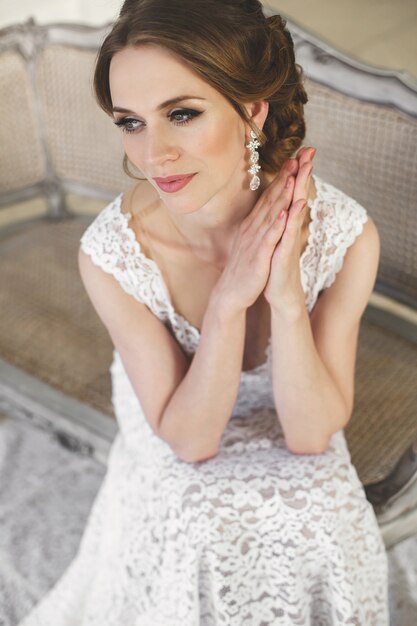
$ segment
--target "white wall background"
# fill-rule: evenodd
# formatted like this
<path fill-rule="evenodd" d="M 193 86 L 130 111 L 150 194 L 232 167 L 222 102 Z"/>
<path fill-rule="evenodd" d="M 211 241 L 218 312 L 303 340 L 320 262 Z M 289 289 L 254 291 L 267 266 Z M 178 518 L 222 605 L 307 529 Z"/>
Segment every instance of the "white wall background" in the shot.
<path fill-rule="evenodd" d="M 264 4 L 275 9 L 339 49 L 362 61 L 378 67 L 404 70 L 417 77 L 417 0 L 262 0 Z M 42 24 L 54 22 L 81 22 L 93 25 L 102 25 L 114 20 L 117 16 L 123 0 L 0 0 L 0 28 L 18 22 L 22 22 L 33 16 L 38 23 Z"/>
<path fill-rule="evenodd" d="M 94 25 L 100 25 L 115 19 L 122 4 L 122 0 L 0 0 L 0 27 L 4 27 L 13 23 L 25 21 L 30 17 L 34 17 L 37 23 L 44 24 L 54 22 L 81 22 Z"/>

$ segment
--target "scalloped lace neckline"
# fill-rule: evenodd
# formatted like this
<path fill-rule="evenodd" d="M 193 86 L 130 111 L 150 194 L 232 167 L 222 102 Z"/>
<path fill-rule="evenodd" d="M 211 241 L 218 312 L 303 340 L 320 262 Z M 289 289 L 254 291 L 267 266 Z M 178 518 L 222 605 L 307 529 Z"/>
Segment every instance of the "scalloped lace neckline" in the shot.
<path fill-rule="evenodd" d="M 186 327 L 189 332 L 193 334 L 195 345 L 197 346 L 201 335 L 200 331 L 180 313 L 176 311 L 172 303 L 169 292 L 158 264 L 151 258 L 145 255 L 133 229 L 129 225 L 129 221 L 133 216 L 131 212 L 124 212 L 122 209 L 122 202 L 123 192 L 115 198 L 114 204 L 120 216 L 126 233 L 133 245 L 135 254 L 150 267 L 154 270 L 163 288 L 167 306 L 171 315 L 180 321 L 181 325 Z M 317 213 L 317 206 L 319 195 L 319 189 L 321 181 L 317 176 L 313 176 L 316 188 L 316 197 L 309 202 L 310 212 L 310 220 L 308 228 L 308 234 L 306 247 L 300 257 L 300 267 L 302 268 L 304 259 L 310 251 L 314 237 L 314 225 L 316 221 Z M 241 374 L 251 375 L 266 368 L 268 364 L 271 341 L 271 335 L 268 339 L 264 352 L 266 360 L 253 368 L 246 370 L 242 370 Z"/>

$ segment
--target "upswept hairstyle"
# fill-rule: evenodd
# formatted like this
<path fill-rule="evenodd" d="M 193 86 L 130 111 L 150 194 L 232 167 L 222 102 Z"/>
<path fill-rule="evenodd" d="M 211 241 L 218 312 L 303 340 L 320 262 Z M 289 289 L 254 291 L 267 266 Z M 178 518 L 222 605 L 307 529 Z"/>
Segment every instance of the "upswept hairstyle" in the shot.
<path fill-rule="evenodd" d="M 286 22 L 278 14 L 267 18 L 263 15 L 262 4 L 257 0 L 125 0 L 117 20 L 104 41 L 98 54 L 94 76 L 94 89 L 98 103 L 105 112 L 112 116 L 112 103 L 109 84 L 109 70 L 112 56 L 125 47 L 151 43 L 164 47 L 177 55 L 198 75 L 223 95 L 232 105 L 244 121 L 257 133 L 261 143 L 259 163 L 264 171 L 271 173 L 278 172 L 284 161 L 292 156 L 295 150 L 299 148 L 305 135 L 305 126 L 303 106 L 308 100 L 302 82 L 302 69 L 295 61 L 292 37 L 286 27 Z M 264 99 L 269 103 L 269 110 L 262 132 L 249 120 L 243 104 Z"/>

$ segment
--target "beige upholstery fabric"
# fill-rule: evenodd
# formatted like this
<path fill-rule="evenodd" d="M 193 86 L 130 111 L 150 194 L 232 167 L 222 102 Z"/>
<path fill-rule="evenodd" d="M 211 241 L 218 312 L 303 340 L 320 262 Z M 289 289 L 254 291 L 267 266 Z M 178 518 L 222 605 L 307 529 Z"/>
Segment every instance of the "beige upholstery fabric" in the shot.
<path fill-rule="evenodd" d="M 402 453 L 417 437 L 417 387 L 416 383 L 417 361 L 417 345 L 378 325 L 363 319 L 359 336 L 355 383 L 355 403 L 353 413 L 346 430 L 346 435 L 353 462 L 364 484 L 376 482 L 389 473 Z"/>
<path fill-rule="evenodd" d="M 96 52 L 60 46 L 54 46 L 45 49 L 40 55 L 37 62 L 37 76 L 39 84 L 39 92 L 44 113 L 52 162 L 57 175 L 65 179 L 93 185 L 108 191 L 118 192 L 132 184 L 122 170 L 123 151 L 120 138 L 121 132 L 98 106 L 94 98 L 92 85 L 93 75 L 93 68 Z"/>
<path fill-rule="evenodd" d="M 46 171 L 46 166 L 41 143 L 41 128 L 37 117 L 36 104 L 33 89 L 27 69 L 27 65 L 18 53 L 10 51 L 0 53 L 0 159 L 0 192 L 7 192 L 22 188 L 40 181 L 44 178 Z"/>
<path fill-rule="evenodd" d="M 88 224 L 88 220 L 81 218 L 55 222 L 43 220 L 17 226 L 15 232 L 0 241 L 0 261 L 2 278 L 0 282 L 0 358 L 71 396 L 107 413 L 112 414 L 109 367 L 112 355 L 112 346 L 106 330 L 95 313 L 83 286 L 78 272 L 77 255 L 80 237 Z"/>
<path fill-rule="evenodd" d="M 306 105 L 307 129 L 307 144 L 319 147 L 314 162 L 318 174 L 353 197 L 366 207 L 378 226 L 381 238 L 381 259 L 377 286 L 379 290 L 415 308 L 417 303 L 417 120 L 388 107 L 357 101 L 307 79 L 306 84 L 310 102 Z"/>

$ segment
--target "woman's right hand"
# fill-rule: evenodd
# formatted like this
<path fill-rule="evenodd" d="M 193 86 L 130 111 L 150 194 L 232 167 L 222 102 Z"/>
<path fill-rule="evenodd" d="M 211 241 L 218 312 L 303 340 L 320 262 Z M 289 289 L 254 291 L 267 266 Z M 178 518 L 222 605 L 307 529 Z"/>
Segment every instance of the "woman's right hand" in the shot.
<path fill-rule="evenodd" d="M 230 313 L 238 313 L 244 311 L 254 303 L 265 288 L 269 275 L 272 255 L 284 232 L 289 208 L 291 204 L 294 190 L 295 179 L 298 169 L 298 160 L 289 158 L 283 165 L 279 173 L 264 191 L 250 213 L 240 224 L 230 255 L 222 273 L 214 289 L 214 295 L 220 298 Z"/>

